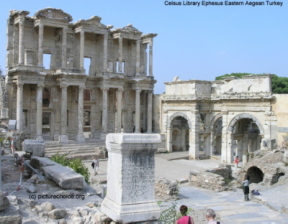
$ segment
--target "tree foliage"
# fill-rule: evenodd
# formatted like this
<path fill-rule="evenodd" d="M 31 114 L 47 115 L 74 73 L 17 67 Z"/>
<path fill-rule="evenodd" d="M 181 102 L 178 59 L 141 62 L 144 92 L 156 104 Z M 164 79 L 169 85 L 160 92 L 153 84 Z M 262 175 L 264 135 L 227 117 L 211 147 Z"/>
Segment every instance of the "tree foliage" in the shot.
<path fill-rule="evenodd" d="M 279 77 L 276 75 L 275 74 L 271 74 L 271 75 L 272 93 L 279 94 L 287 94 L 288 92 L 288 77 Z M 242 78 L 243 76 L 252 75 L 263 75 L 261 74 L 243 73 L 230 73 L 232 74 L 227 74 L 220 76 L 216 77 L 215 80 L 220 80 L 226 77 L 230 77 L 233 76 L 238 78 Z"/>

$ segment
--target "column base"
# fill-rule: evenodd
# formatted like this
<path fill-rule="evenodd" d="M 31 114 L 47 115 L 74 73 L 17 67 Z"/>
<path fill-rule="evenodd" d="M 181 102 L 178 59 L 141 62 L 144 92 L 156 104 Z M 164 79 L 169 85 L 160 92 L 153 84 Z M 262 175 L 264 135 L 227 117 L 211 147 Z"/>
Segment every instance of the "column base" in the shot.
<path fill-rule="evenodd" d="M 78 134 L 76 137 L 77 142 L 80 143 L 85 143 L 85 136 L 82 134 Z"/>
<path fill-rule="evenodd" d="M 68 139 L 67 135 L 60 135 L 58 140 L 60 144 L 61 143 L 68 143 Z"/>
<path fill-rule="evenodd" d="M 125 223 L 146 221 L 145 223 L 148 221 L 153 220 L 153 221 L 158 219 L 160 215 L 160 209 L 157 203 L 154 201 L 139 203 L 135 203 L 127 204 L 127 203 L 120 205 L 106 196 L 104 200 L 101 205 L 101 211 L 114 221 L 117 222 Z"/>
<path fill-rule="evenodd" d="M 107 133 L 101 133 L 100 138 L 102 140 L 106 140 Z"/>
<path fill-rule="evenodd" d="M 36 137 L 36 140 L 43 141 L 43 139 L 42 135 L 40 135 Z"/>

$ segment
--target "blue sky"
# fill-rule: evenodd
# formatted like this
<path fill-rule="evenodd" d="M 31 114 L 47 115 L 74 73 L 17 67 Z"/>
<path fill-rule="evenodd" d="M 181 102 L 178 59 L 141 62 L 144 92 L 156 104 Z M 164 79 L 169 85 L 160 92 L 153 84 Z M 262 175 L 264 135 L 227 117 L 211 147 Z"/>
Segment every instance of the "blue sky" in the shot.
<path fill-rule="evenodd" d="M 0 7 L 0 67 L 5 73 L 6 49 L 6 24 L 10 9 L 30 11 L 32 17 L 37 10 L 48 7 L 59 8 L 73 16 L 73 22 L 82 19 L 87 19 L 95 15 L 102 17 L 102 23 L 106 25 L 112 25 L 116 28 L 125 26 L 130 23 L 144 33 L 159 33 L 154 40 L 154 76 L 157 81 L 154 92 L 161 93 L 165 91 L 164 82 L 171 82 L 174 76 L 178 76 L 182 80 L 198 79 L 203 80 L 214 80 L 216 76 L 234 72 L 263 73 L 271 73 L 288 78 L 288 1 L 284 2 L 282 7 L 276 6 L 208 6 L 165 6 L 164 0 L 112 0 L 108 1 L 102 0 L 71 0 L 67 1 L 61 0 L 1 0 Z M 219 0 L 212 0 L 216 2 L 222 2 Z"/>

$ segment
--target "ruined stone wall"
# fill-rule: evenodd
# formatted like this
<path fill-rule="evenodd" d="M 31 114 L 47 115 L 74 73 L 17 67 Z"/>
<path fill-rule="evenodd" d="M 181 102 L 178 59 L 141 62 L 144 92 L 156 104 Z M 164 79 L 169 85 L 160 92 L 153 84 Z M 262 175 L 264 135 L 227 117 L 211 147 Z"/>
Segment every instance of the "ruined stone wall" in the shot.
<path fill-rule="evenodd" d="M 280 147 L 281 146 L 286 144 L 283 142 L 288 142 L 288 107 L 287 94 L 273 94 L 275 97 L 275 99 L 272 104 L 272 110 L 277 118 L 277 125 L 275 128 L 277 132 L 277 143 Z"/>

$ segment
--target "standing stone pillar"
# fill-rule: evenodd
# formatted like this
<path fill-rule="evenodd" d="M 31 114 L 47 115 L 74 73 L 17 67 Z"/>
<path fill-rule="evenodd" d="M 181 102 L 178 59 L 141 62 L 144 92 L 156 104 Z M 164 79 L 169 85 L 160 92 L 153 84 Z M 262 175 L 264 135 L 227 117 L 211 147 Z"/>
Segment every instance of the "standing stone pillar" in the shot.
<path fill-rule="evenodd" d="M 78 101 L 78 133 L 76 138 L 78 143 L 84 143 L 85 141 L 85 136 L 83 134 L 83 119 L 83 96 L 84 88 L 83 86 L 79 86 Z"/>
<path fill-rule="evenodd" d="M 189 158 L 192 159 L 198 159 L 199 155 L 199 125 L 198 112 L 194 111 L 193 112 L 191 118 L 192 124 L 194 124 L 189 130 Z"/>
<path fill-rule="evenodd" d="M 136 89 L 135 102 L 135 133 L 140 133 L 140 95 L 141 91 L 140 89 Z"/>
<path fill-rule="evenodd" d="M 106 33 L 105 35 L 104 33 L 103 42 L 103 72 L 106 72 L 107 70 L 107 66 L 108 50 L 108 33 Z"/>
<path fill-rule="evenodd" d="M 103 133 L 107 133 L 108 129 L 108 120 L 107 122 L 108 116 L 108 94 L 109 88 L 105 87 L 107 88 L 103 87 L 105 88 L 102 88 L 103 97 L 102 108 L 102 125 Z"/>
<path fill-rule="evenodd" d="M 152 133 L 152 114 L 153 110 L 152 112 L 153 96 L 153 91 L 148 91 L 148 107 L 147 114 L 148 112 L 147 127 L 147 133 Z"/>
<path fill-rule="evenodd" d="M 43 24 L 39 24 L 39 31 L 38 46 L 38 66 L 44 67 L 43 66 L 43 51 L 42 47 L 43 43 L 43 34 L 44 26 Z"/>
<path fill-rule="evenodd" d="M 24 27 L 25 19 L 22 15 L 19 22 L 19 51 L 18 62 L 19 64 L 23 64 L 24 62 L 24 43 L 23 45 L 24 41 Z"/>
<path fill-rule="evenodd" d="M 66 49 L 67 45 L 66 47 L 67 43 L 67 27 L 63 27 L 62 43 L 62 68 L 66 68 L 67 66 L 67 51 Z"/>
<path fill-rule="evenodd" d="M 119 88 L 121 89 L 118 89 L 117 94 L 117 132 L 119 133 L 121 132 L 122 120 L 122 97 L 123 89 Z"/>
<path fill-rule="evenodd" d="M 225 111 L 223 114 L 222 119 L 222 137 L 221 154 L 221 162 L 226 163 L 230 163 L 231 161 L 230 162 L 232 148 L 232 141 L 231 134 L 232 134 L 228 129 L 227 124 L 228 126 L 228 112 Z M 230 154 L 229 152 L 230 150 Z M 230 158 L 228 158 L 229 156 Z"/>
<path fill-rule="evenodd" d="M 84 69 L 84 42 L 85 36 L 84 31 L 80 31 L 80 69 Z"/>
<path fill-rule="evenodd" d="M 68 143 L 67 130 L 67 87 L 69 86 L 65 85 L 61 85 L 61 90 L 62 88 L 61 95 L 61 135 L 59 137 L 59 142 L 64 143 Z"/>
<path fill-rule="evenodd" d="M 45 86 L 41 85 L 38 85 L 37 88 L 37 104 L 36 121 L 36 135 L 37 135 L 36 139 L 39 140 L 43 140 L 42 133 L 42 107 L 43 87 Z"/>
<path fill-rule="evenodd" d="M 119 52 L 118 67 L 118 73 L 123 73 L 122 62 L 123 59 L 121 58 L 123 57 L 122 54 L 123 53 L 122 50 L 123 40 L 122 36 L 119 36 Z"/>
<path fill-rule="evenodd" d="M 149 76 L 153 76 L 153 39 L 151 39 L 149 43 Z"/>
<path fill-rule="evenodd" d="M 136 43 L 136 75 L 140 75 L 140 41 L 142 40 L 137 40 Z"/>
<path fill-rule="evenodd" d="M 22 128 L 23 120 L 23 84 L 17 84 L 17 112 L 16 116 L 17 122 L 17 129 L 18 131 L 22 131 L 23 127 Z"/>
<path fill-rule="evenodd" d="M 118 133 L 116 134 L 108 134 L 106 138 L 106 145 L 109 155 L 107 173 L 109 179 L 107 185 L 107 194 L 101 205 L 101 211 L 116 222 L 127 223 L 146 221 L 147 222 L 158 219 L 160 215 L 160 210 L 155 200 L 154 186 L 155 172 L 155 153 L 159 147 L 161 142 L 161 138 L 160 134 L 128 134 Z"/>

